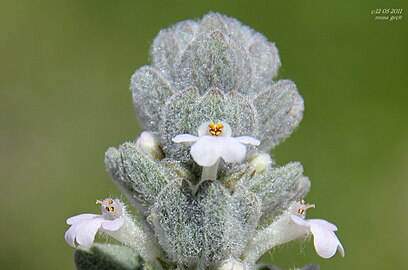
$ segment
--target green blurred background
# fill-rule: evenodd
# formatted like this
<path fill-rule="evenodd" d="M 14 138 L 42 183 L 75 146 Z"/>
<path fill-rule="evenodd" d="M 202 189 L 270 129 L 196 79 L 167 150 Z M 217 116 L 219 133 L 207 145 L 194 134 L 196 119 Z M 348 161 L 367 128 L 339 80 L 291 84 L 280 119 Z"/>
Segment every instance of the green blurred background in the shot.
<path fill-rule="evenodd" d="M 308 217 L 328 219 L 339 226 L 338 235 L 346 249 L 346 258 L 338 256 L 325 261 L 316 255 L 312 243 L 287 245 L 262 258 L 265 262 L 270 260 L 285 269 L 310 263 L 319 263 L 323 269 L 404 269 L 408 264 L 408 211 L 408 131 L 407 126 L 408 104 L 408 14 L 407 1 L 313 1 L 172 1 L 36 0 L 0 0 L 0 178 L 1 184 L 0 269 L 73 269 L 72 248 L 65 243 L 63 235 L 67 227 L 64 220 L 73 214 L 98 212 L 94 199 L 110 195 L 121 195 L 104 170 L 103 157 L 107 148 L 135 138 L 141 131 L 134 114 L 128 88 L 130 77 L 136 68 L 149 62 L 148 52 L 153 39 L 160 29 L 189 18 L 199 18 L 209 11 L 218 11 L 234 17 L 258 31 L 277 44 L 283 64 L 279 77 L 295 80 L 305 101 L 306 111 L 300 127 L 293 136 L 274 150 L 273 154 L 279 165 L 294 160 L 300 160 L 313 183 L 307 201 L 317 203 L 317 208 L 308 212 Z M 377 8 L 404 8 L 403 20 L 396 22 L 376 21 L 370 12 Z"/>

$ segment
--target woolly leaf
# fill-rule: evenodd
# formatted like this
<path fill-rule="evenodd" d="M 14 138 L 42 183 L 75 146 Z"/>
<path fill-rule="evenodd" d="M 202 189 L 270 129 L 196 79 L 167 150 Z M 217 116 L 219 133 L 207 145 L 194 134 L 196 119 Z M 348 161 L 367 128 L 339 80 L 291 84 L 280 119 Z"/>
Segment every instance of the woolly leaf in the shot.
<path fill-rule="evenodd" d="M 207 181 L 201 184 L 194 195 L 187 181 L 178 180 L 168 185 L 158 197 L 149 218 L 152 223 L 163 248 L 171 259 L 188 267 L 202 269 L 226 259 L 232 256 L 239 257 L 243 251 L 247 242 L 257 227 L 261 205 L 253 193 L 241 191 L 231 196 L 229 190 L 217 181 Z"/>
<path fill-rule="evenodd" d="M 293 82 L 286 80 L 281 80 L 276 83 L 266 90 L 256 96 L 253 102 L 258 114 L 258 123 L 261 128 L 259 129 L 258 138 L 263 141 L 259 149 L 270 149 L 289 136 L 298 125 L 301 119 L 302 119 L 304 106 L 302 97 L 298 93 L 296 86 Z"/>
<path fill-rule="evenodd" d="M 197 202 L 192 199 L 189 188 L 186 183 L 179 179 L 177 179 L 166 187 L 159 195 L 148 219 L 152 224 L 159 242 L 166 253 L 168 257 L 179 264 L 183 264 L 191 267 L 197 264 L 199 255 L 201 251 L 202 227 L 200 223 L 201 219 Z"/>
<path fill-rule="evenodd" d="M 242 95 L 234 91 L 230 91 L 226 96 L 225 101 L 225 107 L 224 112 L 225 116 L 225 120 L 231 127 L 233 132 L 233 136 L 254 136 L 257 134 L 258 126 L 256 117 L 256 113 L 252 103 Z"/>
<path fill-rule="evenodd" d="M 249 56 L 252 62 L 252 66 L 254 79 L 253 78 L 254 86 L 253 84 L 254 92 L 262 89 L 262 86 L 272 82 L 272 78 L 276 76 L 281 65 L 279 56 L 278 51 L 274 43 L 268 42 L 264 36 L 256 32 L 251 40 L 252 41 L 248 46 L 248 50 Z"/>
<path fill-rule="evenodd" d="M 159 69 L 165 78 L 172 80 L 177 76 L 177 69 L 175 69 L 175 66 L 180 56 L 180 55 L 191 42 L 194 37 L 196 31 L 197 25 L 196 21 L 188 20 L 179 23 L 168 29 L 163 30 L 158 34 L 153 43 L 151 50 L 152 60 L 152 64 L 155 68 Z M 175 89 L 178 90 L 184 90 L 182 89 Z"/>
<path fill-rule="evenodd" d="M 142 260 L 137 254 L 127 247 L 123 246 L 108 244 L 98 244 L 94 243 L 90 248 L 80 247 L 76 248 L 74 254 L 74 259 L 77 270 L 139 270 L 143 269 Z"/>
<path fill-rule="evenodd" d="M 153 131 L 157 131 L 161 110 L 167 100 L 172 96 L 173 92 L 168 83 L 152 68 L 146 66 L 137 70 L 131 78 L 131 87 L 134 105 L 138 113 L 140 119 L 143 124 L 145 129 Z"/>
<path fill-rule="evenodd" d="M 180 144 L 180 145 L 173 143 L 172 140 L 176 135 L 183 134 L 197 134 L 197 128 L 201 124 L 193 121 L 191 112 L 195 109 L 198 98 L 198 91 L 194 88 L 189 88 L 174 95 L 166 104 L 164 112 L 160 124 L 160 130 L 163 146 L 163 150 L 167 156 L 181 162 L 191 161 L 191 158 L 189 152 L 189 146 Z"/>
<path fill-rule="evenodd" d="M 282 167 L 269 169 L 270 170 L 256 176 L 247 182 L 247 188 L 251 191 L 255 193 L 262 202 L 262 215 L 261 220 L 262 224 L 270 222 L 270 221 L 289 207 L 290 202 L 302 199 L 308 192 L 310 188 L 310 182 L 307 177 L 303 176 L 303 169 L 300 163 L 296 162 L 292 162 Z"/>
<path fill-rule="evenodd" d="M 226 245 L 228 245 L 228 249 L 231 256 L 238 258 L 242 253 L 245 248 L 247 243 L 251 240 L 253 236 L 261 215 L 261 208 L 262 206 L 260 201 L 255 194 L 241 187 L 239 190 L 235 191 L 231 199 L 231 204 L 232 208 L 229 214 L 228 222 L 226 226 L 225 239 L 227 239 Z"/>
<path fill-rule="evenodd" d="M 233 211 L 230 198 L 229 191 L 221 184 L 217 182 L 205 181 L 198 189 L 195 199 L 197 202 L 200 210 L 202 231 L 203 235 L 201 241 L 202 251 L 200 261 L 201 266 L 208 266 L 211 262 L 220 261 L 233 254 L 230 253 L 232 239 L 228 238 L 226 234 L 227 230 L 233 228 L 229 226 L 230 213 Z"/>
<path fill-rule="evenodd" d="M 184 86 L 193 86 L 197 87 L 201 94 L 205 93 L 211 88 L 217 88 L 224 92 L 227 92 L 234 89 L 246 91 L 251 79 L 250 69 L 244 65 L 249 62 L 246 53 L 227 37 L 218 30 L 216 30 L 207 34 L 203 34 L 197 37 L 186 49 L 180 59 L 180 62 L 177 68 L 179 72 L 176 82 L 177 88 L 181 88 Z"/>
<path fill-rule="evenodd" d="M 142 213 L 150 207 L 159 193 L 171 178 L 171 174 L 156 161 L 152 159 L 149 155 L 138 149 L 136 145 L 131 143 L 122 144 L 117 151 L 115 148 L 109 148 L 105 155 L 105 165 L 112 177 L 136 205 Z"/>

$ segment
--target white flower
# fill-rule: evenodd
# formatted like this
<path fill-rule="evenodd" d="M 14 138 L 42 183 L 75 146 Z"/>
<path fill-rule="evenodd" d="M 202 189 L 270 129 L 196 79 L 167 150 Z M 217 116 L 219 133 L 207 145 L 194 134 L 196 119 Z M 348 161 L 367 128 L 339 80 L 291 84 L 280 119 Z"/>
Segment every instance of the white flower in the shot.
<path fill-rule="evenodd" d="M 119 200 L 109 198 L 104 200 L 99 200 L 96 202 L 101 204 L 102 215 L 90 214 L 81 214 L 67 219 L 67 224 L 72 226 L 65 232 L 65 239 L 68 244 L 73 247 L 76 247 L 75 240 L 79 245 L 89 247 L 94 241 L 95 235 L 99 230 L 104 231 L 111 231 L 109 232 L 117 231 L 124 225 L 125 221 L 124 217 L 122 216 L 123 212 L 123 207 Z"/>
<path fill-rule="evenodd" d="M 345 252 L 343 247 L 339 240 L 334 232 L 337 231 L 337 227 L 333 224 L 325 220 L 321 219 L 305 219 L 305 211 L 307 208 L 314 207 L 314 205 L 306 205 L 303 200 L 299 203 L 295 204 L 292 208 L 294 210 L 291 216 L 292 221 L 298 225 L 306 228 L 313 234 L 314 242 L 315 249 L 319 256 L 327 259 L 335 255 L 337 249 L 344 258 Z"/>
<path fill-rule="evenodd" d="M 204 122 L 198 129 L 198 137 L 188 134 L 184 134 L 178 135 L 171 140 L 176 143 L 193 143 L 190 152 L 195 162 L 199 165 L 205 167 L 209 167 L 215 165 L 221 157 L 226 163 L 237 163 L 242 161 L 246 155 L 246 145 L 250 145 L 259 146 L 260 141 L 249 136 L 235 137 L 231 137 L 232 131 L 230 126 L 225 123 L 220 123 L 216 124 L 208 122 Z"/>
<path fill-rule="evenodd" d="M 247 246 L 244 255 L 245 260 L 251 263 L 255 263 L 263 254 L 272 248 L 289 242 L 307 235 L 312 234 L 314 238 L 314 243 L 317 254 L 324 258 L 328 258 L 333 257 L 337 249 L 343 257 L 345 253 L 344 249 L 334 232 L 337 231 L 337 227 L 333 224 L 321 219 L 305 219 L 306 210 L 315 206 L 307 204 L 302 200 L 301 202 L 295 202 L 278 218 L 269 226 L 257 232 L 255 236 Z"/>

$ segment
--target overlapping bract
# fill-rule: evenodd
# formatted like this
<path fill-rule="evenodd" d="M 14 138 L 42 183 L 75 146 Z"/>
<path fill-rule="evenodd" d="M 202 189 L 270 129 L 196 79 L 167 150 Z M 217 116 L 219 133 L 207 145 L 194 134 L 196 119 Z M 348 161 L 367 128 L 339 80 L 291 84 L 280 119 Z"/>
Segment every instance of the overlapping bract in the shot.
<path fill-rule="evenodd" d="M 280 59 L 275 45 L 267 41 L 265 37 L 235 20 L 216 13 L 210 13 L 200 21 L 184 21 L 166 30 L 162 30 L 155 40 L 152 47 L 152 65 L 139 68 L 131 78 L 131 87 L 135 106 L 144 129 L 160 133 L 162 137 L 164 150 L 173 158 L 184 159 L 188 158 L 188 153 L 171 143 L 171 138 L 182 133 L 194 134 L 203 120 L 223 120 L 232 126 L 236 136 L 244 135 L 253 136 L 262 140 L 262 149 L 268 150 L 289 136 L 301 120 L 303 111 L 303 101 L 294 83 L 288 80 L 272 81 L 280 66 Z"/>
<path fill-rule="evenodd" d="M 110 147 L 106 153 L 105 165 L 115 181 L 134 204 L 146 221 L 146 225 L 153 231 L 158 243 L 165 252 L 168 261 L 183 269 L 202 269 L 219 265 L 222 261 L 232 258 L 239 260 L 258 227 L 270 225 L 292 202 L 306 195 L 310 187 L 310 183 L 299 163 L 291 163 L 285 166 L 276 168 L 268 166 L 262 173 L 255 171 L 249 161 L 261 153 L 268 151 L 290 135 L 302 118 L 303 101 L 294 83 L 287 80 L 273 81 L 280 66 L 280 59 L 275 45 L 267 41 L 265 37 L 234 19 L 211 12 L 199 21 L 185 21 L 160 32 L 154 41 L 151 52 L 152 65 L 139 68 L 131 78 L 131 88 L 135 107 L 144 129 L 156 137 L 164 154 L 163 160 L 156 158 L 135 142 L 124 143 L 117 149 Z M 197 129 L 203 122 L 226 123 L 231 127 L 233 137 L 250 136 L 261 141 L 261 145 L 256 149 L 251 146 L 243 163 L 230 165 L 222 164 L 216 181 L 205 181 L 195 189 L 191 188 L 200 181 L 200 169 L 191 158 L 189 146 L 175 143 L 171 140 L 179 134 L 197 135 Z"/>

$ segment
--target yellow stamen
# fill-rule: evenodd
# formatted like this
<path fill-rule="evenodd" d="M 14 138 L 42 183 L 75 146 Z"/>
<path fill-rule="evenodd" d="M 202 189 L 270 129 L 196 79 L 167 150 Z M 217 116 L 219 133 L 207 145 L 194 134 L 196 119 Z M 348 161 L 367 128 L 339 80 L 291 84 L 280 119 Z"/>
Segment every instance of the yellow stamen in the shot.
<path fill-rule="evenodd" d="M 221 130 L 224 126 L 223 124 L 219 123 L 218 124 L 210 123 L 208 127 L 209 127 L 209 131 L 211 135 L 216 136 L 220 136 L 218 135 L 222 134 L 222 130 Z"/>

